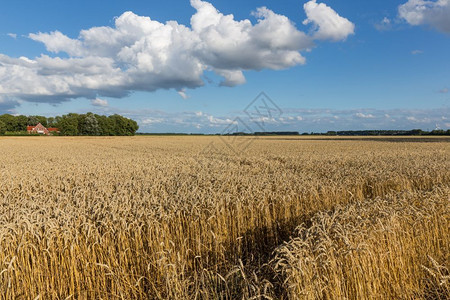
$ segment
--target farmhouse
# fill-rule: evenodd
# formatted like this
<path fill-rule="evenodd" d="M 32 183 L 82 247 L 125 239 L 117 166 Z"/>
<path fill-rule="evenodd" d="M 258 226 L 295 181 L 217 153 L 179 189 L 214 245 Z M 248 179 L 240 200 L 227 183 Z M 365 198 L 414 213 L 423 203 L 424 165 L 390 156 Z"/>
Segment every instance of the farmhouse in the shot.
<path fill-rule="evenodd" d="M 59 132 L 59 129 L 57 128 L 48 128 L 44 127 L 41 123 L 39 123 L 35 126 L 27 126 L 27 132 L 30 134 L 36 134 L 51 135 Z"/>

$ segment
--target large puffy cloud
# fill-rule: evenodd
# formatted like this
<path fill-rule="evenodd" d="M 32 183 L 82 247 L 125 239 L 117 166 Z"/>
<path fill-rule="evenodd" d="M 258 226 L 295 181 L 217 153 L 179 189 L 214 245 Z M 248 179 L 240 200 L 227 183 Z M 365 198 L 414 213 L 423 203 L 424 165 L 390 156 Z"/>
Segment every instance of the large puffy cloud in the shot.
<path fill-rule="evenodd" d="M 429 25 L 443 32 L 450 33 L 450 0 L 425 1 L 423 0 L 410 0 L 402 5 L 400 5 L 398 10 L 400 18 L 406 20 L 409 24 L 414 25 Z"/>
<path fill-rule="evenodd" d="M 305 60 L 298 51 L 312 46 L 312 39 L 296 29 L 294 25 L 287 17 L 276 14 L 266 8 L 259 8 L 254 14 L 258 19 L 258 23 L 253 26 L 249 20 L 235 21 L 232 15 L 224 15 L 220 13 L 209 3 L 197 0 L 190 1 L 198 12 L 192 17 L 191 22 L 194 32 L 198 33 L 201 40 L 197 53 L 205 63 L 216 69 L 229 70 L 258 70 L 266 68 L 271 69 L 281 69 L 304 63 Z"/>
<path fill-rule="evenodd" d="M 233 86 L 245 83 L 244 71 L 268 69 L 275 70 L 285 69 L 306 63 L 300 52 L 312 48 L 314 39 L 342 40 L 353 33 L 354 25 L 327 6 L 311 1 L 304 6 L 308 16 L 308 23 L 313 23 L 316 31 L 312 36 L 298 30 L 291 20 L 264 7 L 257 9 L 253 14 L 257 21 L 254 25 L 250 20 L 235 20 L 234 16 L 221 14 L 211 3 L 198 0 L 191 0 L 191 4 L 197 11 L 192 17 L 190 27 L 171 21 L 163 23 L 129 12 L 124 13 L 115 20 L 115 27 L 95 27 L 81 31 L 77 38 L 71 38 L 58 31 L 43 33 L 29 34 L 30 38 L 44 44 L 52 56 L 44 54 L 34 59 L 24 58 L 13 58 L 0 54 L 0 95 L 31 101 L 58 102 L 73 98 L 84 97 L 94 100 L 101 96 L 122 97 L 133 91 L 154 91 L 160 89 L 173 89 L 186 98 L 186 88 L 196 88 L 204 85 L 203 76 L 205 71 L 213 71 L 223 78 L 222 86 Z"/>
<path fill-rule="evenodd" d="M 316 0 L 312 0 L 304 4 L 304 8 L 307 18 L 303 23 L 304 25 L 311 23 L 315 24 L 316 30 L 314 37 L 318 39 L 330 39 L 335 41 L 344 40 L 350 35 L 354 34 L 355 25 L 347 19 L 342 17 L 330 7 L 323 3 L 316 3 Z"/>

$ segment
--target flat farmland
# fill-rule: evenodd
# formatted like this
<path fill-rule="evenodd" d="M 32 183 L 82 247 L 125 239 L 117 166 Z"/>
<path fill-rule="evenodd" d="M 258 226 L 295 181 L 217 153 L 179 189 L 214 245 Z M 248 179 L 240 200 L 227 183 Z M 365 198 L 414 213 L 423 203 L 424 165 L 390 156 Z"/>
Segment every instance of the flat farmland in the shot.
<path fill-rule="evenodd" d="M 448 138 L 352 138 L 163 136 L 139 136 L 135 137 L 20 137 L 0 138 L 0 299 L 448 299 L 450 295 L 449 279 L 450 257 L 450 142 Z"/>

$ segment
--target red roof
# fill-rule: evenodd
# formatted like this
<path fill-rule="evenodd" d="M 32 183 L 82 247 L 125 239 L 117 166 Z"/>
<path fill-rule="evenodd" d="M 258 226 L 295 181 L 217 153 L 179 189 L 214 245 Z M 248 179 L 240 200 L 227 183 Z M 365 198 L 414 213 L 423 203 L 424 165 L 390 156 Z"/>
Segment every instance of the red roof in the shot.
<path fill-rule="evenodd" d="M 50 132 L 59 132 L 59 129 L 57 128 L 46 128 L 40 123 L 35 126 L 27 126 L 27 131 L 30 132 L 39 132 L 39 130 L 42 130 L 44 134 L 48 134 Z"/>

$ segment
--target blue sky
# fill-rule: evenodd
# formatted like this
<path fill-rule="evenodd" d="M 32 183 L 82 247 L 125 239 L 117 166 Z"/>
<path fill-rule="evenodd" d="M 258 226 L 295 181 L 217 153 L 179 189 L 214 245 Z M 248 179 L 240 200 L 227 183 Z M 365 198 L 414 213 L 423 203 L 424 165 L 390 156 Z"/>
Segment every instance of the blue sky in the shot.
<path fill-rule="evenodd" d="M 421 129 L 450 128 L 450 0 L 426 1 L 419 0 L 383 1 L 263 1 L 174 1 L 97 1 L 15 0 L 2 3 L 0 23 L 0 113 L 58 115 L 74 112 L 82 113 L 90 111 L 101 114 L 119 113 L 137 120 L 142 132 L 222 132 L 228 126 L 242 122 L 255 131 L 295 130 L 299 132 L 358 129 Z M 259 122 L 244 110 L 261 92 L 265 92 L 272 101 L 257 99 L 253 107 L 261 107 L 262 100 L 275 106 L 281 110 L 275 114 L 268 112 L 259 115 Z"/>

